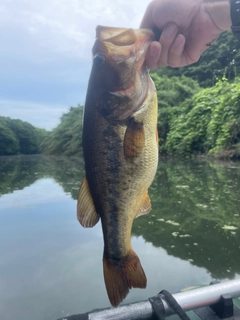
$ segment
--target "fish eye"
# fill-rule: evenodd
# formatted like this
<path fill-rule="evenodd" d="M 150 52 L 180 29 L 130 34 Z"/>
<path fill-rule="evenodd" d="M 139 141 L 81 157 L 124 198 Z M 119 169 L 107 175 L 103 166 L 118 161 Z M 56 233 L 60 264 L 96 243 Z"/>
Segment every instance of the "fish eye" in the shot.
<path fill-rule="evenodd" d="M 102 66 L 105 61 L 105 57 L 101 54 L 99 54 L 99 53 L 95 55 L 93 59 L 93 62 L 94 66 L 98 67 Z"/>

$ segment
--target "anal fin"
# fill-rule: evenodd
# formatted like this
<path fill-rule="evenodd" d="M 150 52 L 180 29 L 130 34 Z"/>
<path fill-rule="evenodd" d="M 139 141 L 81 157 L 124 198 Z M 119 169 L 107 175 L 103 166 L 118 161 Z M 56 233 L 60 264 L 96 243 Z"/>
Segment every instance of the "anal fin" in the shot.
<path fill-rule="evenodd" d="M 145 192 L 147 193 L 145 193 L 143 198 L 142 199 L 142 200 L 139 210 L 136 215 L 135 218 L 136 218 L 142 215 L 147 214 L 151 211 L 151 202 L 150 198 L 148 194 L 148 191 Z"/>
<path fill-rule="evenodd" d="M 79 221 L 82 226 L 87 228 L 92 227 L 99 221 L 99 216 L 96 211 L 95 208 L 92 197 L 90 193 L 89 186 L 85 175 L 84 177 L 78 194 L 77 213 L 77 217 Z"/>

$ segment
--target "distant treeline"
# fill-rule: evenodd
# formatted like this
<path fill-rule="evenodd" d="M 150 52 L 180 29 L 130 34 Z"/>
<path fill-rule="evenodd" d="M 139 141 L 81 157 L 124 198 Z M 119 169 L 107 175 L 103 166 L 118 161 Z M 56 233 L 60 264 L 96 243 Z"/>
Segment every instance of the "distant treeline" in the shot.
<path fill-rule="evenodd" d="M 238 50 L 238 43 L 229 31 L 222 34 L 219 38 L 203 55 L 198 63 L 182 68 L 162 68 L 151 74 L 156 86 L 159 106 L 158 123 L 160 154 L 164 155 L 188 157 L 201 154 L 227 158 L 240 158 L 240 80 L 238 76 L 240 69 L 240 54 Z M 38 153 L 73 156 L 81 153 L 82 126 L 83 106 L 79 105 L 75 107 L 71 107 L 69 111 L 61 117 L 60 124 L 50 132 L 36 128 L 25 122 L 0 117 L 0 155 L 7 154 L 7 155 L 21 153 L 25 154 Z"/>
<path fill-rule="evenodd" d="M 0 155 L 5 155 L 28 154 L 36 154 L 41 153 L 42 150 L 40 145 L 47 135 L 47 130 L 37 128 L 26 122 L 24 122 L 18 119 L 11 119 L 8 117 L 0 117 Z"/>
<path fill-rule="evenodd" d="M 72 156 L 77 155 L 81 153 L 82 137 L 83 106 L 79 105 L 76 107 L 71 107 L 67 113 L 62 115 L 61 120 L 59 125 L 50 132 L 41 145 L 44 154 L 48 154 L 61 155 Z"/>

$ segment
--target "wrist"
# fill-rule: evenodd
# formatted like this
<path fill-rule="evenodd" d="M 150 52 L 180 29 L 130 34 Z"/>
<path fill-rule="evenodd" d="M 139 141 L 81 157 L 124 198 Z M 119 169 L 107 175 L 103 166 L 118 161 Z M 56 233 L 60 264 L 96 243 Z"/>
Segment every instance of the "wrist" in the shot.
<path fill-rule="evenodd" d="M 230 11 L 230 7 L 229 0 L 223 0 L 213 1 L 209 0 L 205 2 L 206 8 L 206 12 L 207 12 L 214 23 L 222 32 L 227 30 L 231 30 L 231 24 L 232 26 Z"/>

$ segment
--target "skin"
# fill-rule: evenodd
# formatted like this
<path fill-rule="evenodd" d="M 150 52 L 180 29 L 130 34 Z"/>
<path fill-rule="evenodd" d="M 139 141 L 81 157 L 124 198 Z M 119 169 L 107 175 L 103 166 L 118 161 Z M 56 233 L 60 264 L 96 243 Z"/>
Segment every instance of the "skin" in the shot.
<path fill-rule="evenodd" d="M 224 31 L 231 29 L 230 9 L 228 0 L 211 1 L 195 0 L 152 0 L 147 8 L 140 27 L 152 29 L 155 33 L 157 41 L 153 41 L 150 46 L 146 58 L 146 64 L 151 70 L 155 70 L 160 67 L 164 66 L 177 67 L 182 67 L 197 62 L 201 55 L 218 36 Z"/>

